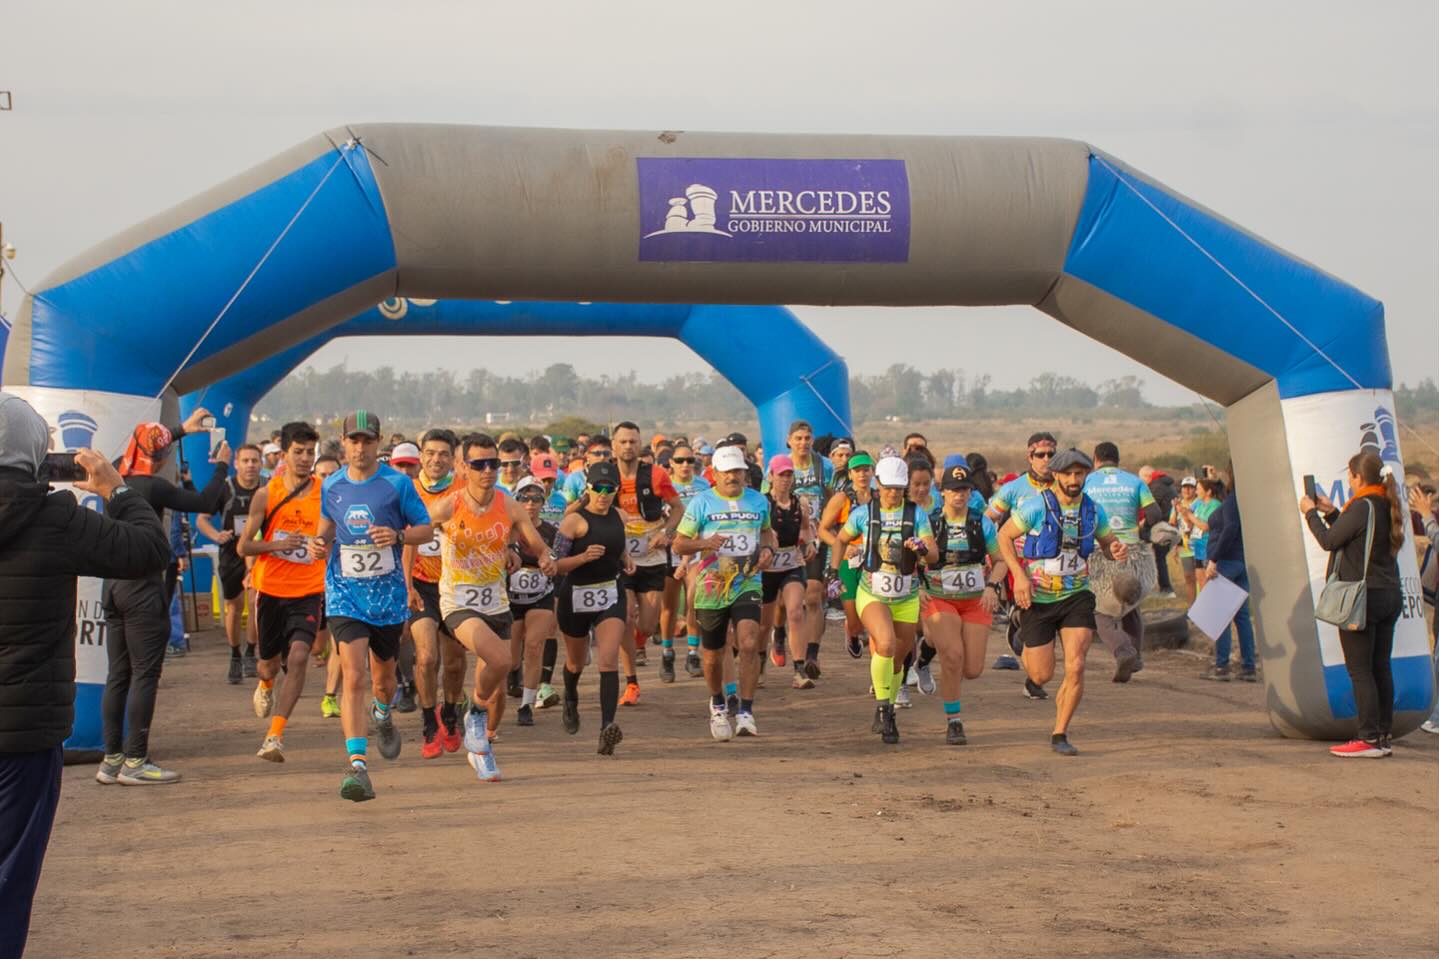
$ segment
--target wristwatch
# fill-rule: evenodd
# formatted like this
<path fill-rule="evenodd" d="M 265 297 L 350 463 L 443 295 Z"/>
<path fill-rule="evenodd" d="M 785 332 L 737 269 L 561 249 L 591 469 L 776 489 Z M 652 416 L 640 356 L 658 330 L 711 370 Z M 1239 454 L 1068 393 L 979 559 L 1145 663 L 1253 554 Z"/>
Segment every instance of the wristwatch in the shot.
<path fill-rule="evenodd" d="M 121 493 L 132 491 L 132 488 L 127 485 L 122 484 L 122 485 L 115 487 L 111 492 L 109 499 L 113 500 L 113 498 Z"/>

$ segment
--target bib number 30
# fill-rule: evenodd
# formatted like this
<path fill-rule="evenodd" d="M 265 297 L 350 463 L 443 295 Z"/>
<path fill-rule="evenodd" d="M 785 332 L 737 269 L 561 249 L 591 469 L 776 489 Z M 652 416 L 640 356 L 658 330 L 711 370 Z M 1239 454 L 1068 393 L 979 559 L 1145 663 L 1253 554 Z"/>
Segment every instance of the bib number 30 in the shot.
<path fill-rule="evenodd" d="M 876 572 L 871 579 L 871 591 L 876 597 L 884 599 L 899 599 L 908 596 L 910 589 L 910 577 L 898 573 Z"/>

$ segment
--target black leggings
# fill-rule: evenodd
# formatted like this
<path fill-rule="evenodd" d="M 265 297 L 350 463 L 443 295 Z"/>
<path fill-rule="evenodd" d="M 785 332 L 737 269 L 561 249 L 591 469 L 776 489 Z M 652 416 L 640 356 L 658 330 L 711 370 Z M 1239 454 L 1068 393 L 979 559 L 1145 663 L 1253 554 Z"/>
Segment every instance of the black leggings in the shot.
<path fill-rule="evenodd" d="M 1346 666 L 1353 688 L 1358 720 L 1358 738 L 1372 742 L 1391 735 L 1394 709 L 1394 687 L 1391 669 L 1391 657 L 1394 632 L 1402 605 L 1402 596 L 1399 590 L 1367 590 L 1366 627 L 1360 631 L 1339 630 Z"/>
<path fill-rule="evenodd" d="M 163 582 L 158 579 L 116 582 L 105 602 L 108 673 L 102 700 L 102 716 L 106 754 L 123 753 L 126 757 L 140 759 L 148 756 L 148 738 L 155 708 L 156 694 L 171 626 Z"/>

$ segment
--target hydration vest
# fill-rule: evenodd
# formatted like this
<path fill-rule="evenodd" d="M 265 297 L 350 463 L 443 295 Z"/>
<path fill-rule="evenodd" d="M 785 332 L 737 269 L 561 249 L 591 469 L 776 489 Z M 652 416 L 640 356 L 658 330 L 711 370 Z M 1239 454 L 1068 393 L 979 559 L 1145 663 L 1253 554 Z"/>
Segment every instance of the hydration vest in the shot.
<path fill-rule="evenodd" d="M 967 547 L 963 550 L 956 550 L 951 557 L 948 548 L 948 536 L 950 526 L 941 507 L 931 517 L 931 523 L 934 528 L 940 557 L 940 567 L 951 565 L 962 566 L 984 563 L 987 553 L 983 527 L 983 514 L 977 514 L 971 507 L 967 514 L 964 527 L 967 539 Z"/>
<path fill-rule="evenodd" d="M 882 527 L 881 511 L 877 496 L 872 496 L 869 505 L 869 513 L 866 534 L 863 569 L 871 573 L 880 571 L 882 567 L 880 552 L 880 542 Z M 901 543 L 906 542 L 914 536 L 917 512 L 917 506 L 911 502 L 905 502 L 902 513 L 900 536 Z M 918 559 L 909 549 L 900 548 L 900 573 L 906 576 L 913 575 Z"/>
<path fill-rule="evenodd" d="M 664 500 L 655 493 L 653 487 L 653 469 L 651 464 L 641 462 L 637 466 L 635 485 L 637 502 L 641 517 L 646 521 L 652 522 L 662 518 L 665 504 Z"/>
<path fill-rule="evenodd" d="M 1023 558 L 1032 560 L 1056 558 L 1061 554 L 1063 543 L 1063 511 L 1053 491 L 1045 488 L 1041 493 L 1045 511 L 1043 523 L 1039 528 L 1030 530 L 1024 539 Z M 1079 531 L 1078 552 L 1081 557 L 1087 559 L 1093 551 L 1097 526 L 1097 512 L 1094 502 L 1086 494 L 1081 494 L 1079 505 Z"/>

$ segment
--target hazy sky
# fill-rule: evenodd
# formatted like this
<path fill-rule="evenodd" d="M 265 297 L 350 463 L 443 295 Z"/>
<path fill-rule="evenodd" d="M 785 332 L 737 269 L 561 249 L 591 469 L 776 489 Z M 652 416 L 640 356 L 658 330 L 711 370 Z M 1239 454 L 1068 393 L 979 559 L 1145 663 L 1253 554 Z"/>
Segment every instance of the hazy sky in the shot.
<path fill-rule="evenodd" d="M 20 254 L 14 268 L 30 284 L 82 249 L 319 131 L 344 122 L 386 120 L 573 127 L 803 132 L 1056 135 L 1086 140 L 1386 302 L 1395 379 L 1413 381 L 1439 370 L 1439 5 L 1430 0 L 1379 4 L 1212 2 L 1208 4 L 920 2 L 509 3 L 433 2 L 66 3 L 53 0 L 4 0 L 0 5 L 0 88 L 13 91 L 14 110 L 0 113 L 0 221 Z M 999 385 L 1018 385 L 1039 370 L 1065 371 L 1091 381 L 1132 373 L 1146 377 L 1154 400 L 1184 400 L 1193 394 L 1028 308 L 908 310 L 800 308 L 799 315 L 864 374 L 901 362 L 990 372 Z M 587 373 L 638 369 L 645 380 L 705 365 L 677 343 L 596 339 L 580 351 L 547 339 L 342 340 L 315 355 L 316 364 L 487 367 L 521 372 L 565 360 Z M 976 329 L 977 355 L 926 348 L 956 324 Z M 3 293 L 7 314 L 18 305 L 19 291 L 8 282 Z M 1006 346 L 1023 349 L 1014 361 L 996 355 Z"/>

